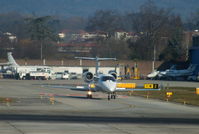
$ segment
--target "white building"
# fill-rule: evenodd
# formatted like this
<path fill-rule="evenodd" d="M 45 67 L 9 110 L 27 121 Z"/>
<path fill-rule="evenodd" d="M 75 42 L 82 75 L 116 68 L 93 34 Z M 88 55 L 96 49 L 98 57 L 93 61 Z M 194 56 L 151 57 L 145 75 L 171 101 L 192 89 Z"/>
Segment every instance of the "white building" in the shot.
<path fill-rule="evenodd" d="M 79 67 L 81 66 L 77 67 L 78 66 L 74 67 L 70 66 L 72 67 L 60 67 L 52 66 L 52 71 L 55 72 L 61 72 L 68 71 L 69 73 L 73 73 L 73 72 L 77 74 L 81 75 L 85 72 L 88 71 L 94 74 L 95 74 L 95 67 Z M 105 74 L 109 74 L 107 73 L 111 70 L 115 70 L 115 67 L 99 67 L 99 72 Z M 120 69 L 118 68 L 116 68 L 116 71 L 118 75 L 120 73 Z"/>

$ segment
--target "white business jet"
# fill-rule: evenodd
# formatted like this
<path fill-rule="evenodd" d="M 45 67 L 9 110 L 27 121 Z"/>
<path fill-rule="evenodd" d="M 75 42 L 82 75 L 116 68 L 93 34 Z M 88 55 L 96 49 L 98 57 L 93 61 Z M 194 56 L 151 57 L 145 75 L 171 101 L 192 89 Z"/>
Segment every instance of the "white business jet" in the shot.
<path fill-rule="evenodd" d="M 161 89 L 145 89 L 129 88 L 121 87 L 117 87 L 117 76 L 116 72 L 112 71 L 109 72 L 109 74 L 101 74 L 98 72 L 99 66 L 99 61 L 110 60 L 116 60 L 116 58 L 101 58 L 97 57 L 93 58 L 87 57 L 75 57 L 76 59 L 87 60 L 94 60 L 96 61 L 96 65 L 95 76 L 94 74 L 90 72 L 86 72 L 83 74 L 83 78 L 86 83 L 88 83 L 88 86 L 78 86 L 74 87 L 66 86 L 53 86 L 51 87 L 58 88 L 68 88 L 72 90 L 83 91 L 87 91 L 87 98 L 92 98 L 92 92 L 103 92 L 108 94 L 108 100 L 112 99 L 116 99 L 116 92 L 136 91 L 158 91 Z"/>
<path fill-rule="evenodd" d="M 7 53 L 8 61 L 9 62 L 4 63 L 0 63 L 0 66 L 19 66 L 15 61 L 12 56 L 12 53 L 10 52 Z"/>

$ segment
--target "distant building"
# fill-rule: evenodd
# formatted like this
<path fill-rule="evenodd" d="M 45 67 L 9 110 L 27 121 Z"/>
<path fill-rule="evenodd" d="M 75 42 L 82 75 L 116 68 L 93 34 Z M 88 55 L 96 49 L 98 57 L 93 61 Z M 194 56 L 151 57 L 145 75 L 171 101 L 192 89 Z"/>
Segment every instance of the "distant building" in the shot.
<path fill-rule="evenodd" d="M 183 47 L 188 49 L 191 48 L 193 46 L 194 47 L 195 46 L 199 46 L 199 32 L 197 31 L 184 31 L 183 34 L 182 41 L 182 45 L 185 46 Z"/>
<path fill-rule="evenodd" d="M 197 37 L 198 39 L 197 35 L 198 37 L 198 32 L 194 31 L 184 31 L 183 34 L 182 41 L 181 45 L 182 43 L 182 47 L 186 49 L 186 60 L 190 59 L 190 51 L 189 50 L 196 46 L 197 46 L 198 42 L 197 44 Z"/>
<path fill-rule="evenodd" d="M 123 31 L 117 31 L 116 33 L 115 31 L 114 37 L 115 35 L 115 39 L 120 39 L 118 40 L 125 39 L 126 38 L 128 33 Z"/>
<path fill-rule="evenodd" d="M 58 34 L 59 38 L 63 39 L 63 37 L 64 39 L 66 35 L 65 34 L 65 33 L 62 32 Z"/>
<path fill-rule="evenodd" d="M 118 31 L 114 33 L 114 35 L 115 39 L 122 40 L 129 40 L 129 39 L 135 42 L 136 41 L 138 40 L 139 36 L 134 33 L 130 32 L 120 31 Z"/>
<path fill-rule="evenodd" d="M 95 43 L 76 43 L 78 44 L 70 43 L 66 43 L 64 44 L 57 44 L 58 46 L 58 52 L 71 53 L 90 53 L 93 47 L 97 46 L 96 45 Z"/>
<path fill-rule="evenodd" d="M 182 44 L 183 48 L 189 49 L 192 45 L 192 40 L 193 32 L 185 31 L 184 30 L 182 40 Z"/>
<path fill-rule="evenodd" d="M 79 33 L 70 35 L 72 36 L 72 40 L 75 41 L 84 41 L 97 40 L 107 38 L 107 34 L 105 33 L 96 33 L 98 32 L 94 33 L 83 32 Z"/>
<path fill-rule="evenodd" d="M 92 33 L 83 33 L 85 34 L 81 34 L 81 38 L 87 40 L 92 39 L 105 38 L 108 36 L 106 34 Z"/>

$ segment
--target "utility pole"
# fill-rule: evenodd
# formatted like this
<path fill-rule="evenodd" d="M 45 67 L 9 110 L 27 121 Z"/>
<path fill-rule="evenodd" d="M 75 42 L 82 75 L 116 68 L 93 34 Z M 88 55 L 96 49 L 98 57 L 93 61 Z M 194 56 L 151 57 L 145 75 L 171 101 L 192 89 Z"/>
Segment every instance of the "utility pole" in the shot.
<path fill-rule="evenodd" d="M 153 55 L 152 68 L 152 73 L 155 69 L 155 65 L 156 57 L 156 48 L 154 44 L 154 51 Z"/>
<path fill-rule="evenodd" d="M 40 48 L 41 46 L 40 51 L 40 57 L 42 61 L 43 58 L 43 47 L 42 49 L 43 45 L 41 40 L 41 44 Z"/>

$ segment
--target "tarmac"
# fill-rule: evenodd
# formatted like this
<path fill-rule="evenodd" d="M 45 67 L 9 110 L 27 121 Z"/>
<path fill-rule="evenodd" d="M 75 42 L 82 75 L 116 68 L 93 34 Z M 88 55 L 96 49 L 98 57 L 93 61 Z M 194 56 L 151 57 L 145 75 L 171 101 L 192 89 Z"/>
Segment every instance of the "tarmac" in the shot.
<path fill-rule="evenodd" d="M 93 99 L 87 99 L 85 92 L 74 91 L 63 88 L 55 88 L 43 86 L 44 85 L 67 85 L 72 84 L 79 85 L 84 82 L 80 80 L 55 80 L 43 81 L 35 80 L 31 81 L 27 80 L 10 80 L 2 79 L 0 82 L 0 97 L 4 97 L 4 101 L 0 105 L 0 134 L 67 134 L 65 133 L 74 134 L 149 134 L 198 134 L 199 132 L 198 125 L 199 127 L 199 107 L 192 106 L 145 98 L 131 96 L 133 97 L 119 95 L 117 99 L 108 101 L 106 94 L 96 92 Z M 143 85 L 143 83 L 158 83 L 167 86 L 178 86 L 199 87 L 199 83 L 195 82 L 184 82 L 162 81 L 146 81 L 141 80 L 137 81 L 133 81 L 139 85 Z M 132 82 L 131 80 L 126 82 Z"/>

